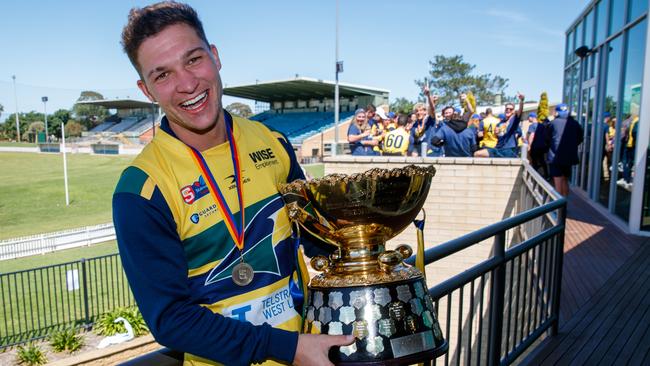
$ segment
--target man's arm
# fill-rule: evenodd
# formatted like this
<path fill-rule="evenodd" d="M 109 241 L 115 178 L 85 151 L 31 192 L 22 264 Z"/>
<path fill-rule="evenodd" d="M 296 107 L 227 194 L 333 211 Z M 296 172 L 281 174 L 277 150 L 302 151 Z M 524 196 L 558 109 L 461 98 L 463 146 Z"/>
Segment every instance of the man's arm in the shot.
<path fill-rule="evenodd" d="M 427 99 L 428 103 L 428 107 L 427 112 L 429 116 L 435 120 L 436 102 L 437 104 L 438 96 L 436 95 L 431 95 L 430 92 L 428 85 L 423 86 L 423 92 Z"/>
<path fill-rule="evenodd" d="M 268 324 L 257 326 L 214 313 L 194 300 L 188 281 L 188 269 L 182 244 L 178 235 L 172 214 L 158 188 L 144 189 L 144 185 L 133 183 L 151 181 L 141 170 L 131 167 L 125 171 L 113 197 L 113 216 L 121 260 L 132 291 L 145 320 L 156 340 L 163 345 L 180 351 L 187 352 L 228 365 L 246 365 L 269 358 L 275 358 L 289 363 L 293 360 L 298 339 L 298 333 L 273 328 Z"/>

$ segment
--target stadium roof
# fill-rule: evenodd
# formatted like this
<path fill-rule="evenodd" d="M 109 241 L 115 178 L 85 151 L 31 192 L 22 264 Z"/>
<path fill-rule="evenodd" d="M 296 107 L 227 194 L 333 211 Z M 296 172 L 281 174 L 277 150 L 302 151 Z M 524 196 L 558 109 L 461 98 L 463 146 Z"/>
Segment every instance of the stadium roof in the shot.
<path fill-rule="evenodd" d="M 108 109 L 129 109 L 146 108 L 150 108 L 158 103 L 152 103 L 152 102 L 130 99 L 117 99 L 107 100 L 101 99 L 103 100 L 82 101 L 74 104 L 89 105 L 95 105 L 104 107 Z"/>
<path fill-rule="evenodd" d="M 229 96 L 250 99 L 258 101 L 268 102 L 303 99 L 320 99 L 326 97 L 334 97 L 335 82 L 325 80 L 303 77 L 295 77 L 297 78 L 277 81 L 262 82 L 246 85 L 230 86 L 224 88 L 224 94 Z M 381 95 L 388 94 L 389 90 L 359 85 L 343 83 L 339 83 L 339 93 L 341 97 L 352 97 L 360 95 Z"/>

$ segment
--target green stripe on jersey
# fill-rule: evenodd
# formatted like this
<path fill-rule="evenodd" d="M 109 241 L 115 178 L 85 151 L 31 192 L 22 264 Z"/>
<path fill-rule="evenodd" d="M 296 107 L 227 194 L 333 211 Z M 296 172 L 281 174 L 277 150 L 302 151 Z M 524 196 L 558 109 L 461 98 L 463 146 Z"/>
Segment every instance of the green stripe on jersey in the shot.
<path fill-rule="evenodd" d="M 140 169 L 132 166 L 125 169 L 120 178 L 115 190 L 115 193 L 132 193 L 138 195 L 140 195 L 143 187 L 148 177 L 146 173 Z"/>

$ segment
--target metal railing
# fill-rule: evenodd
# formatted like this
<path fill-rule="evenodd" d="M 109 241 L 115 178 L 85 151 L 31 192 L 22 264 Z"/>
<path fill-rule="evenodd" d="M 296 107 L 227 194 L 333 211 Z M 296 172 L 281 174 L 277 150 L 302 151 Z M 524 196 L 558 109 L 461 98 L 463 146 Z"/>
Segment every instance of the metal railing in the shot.
<path fill-rule="evenodd" d="M 78 228 L 57 232 L 46 233 L 0 241 L 0 260 L 11 259 L 27 256 L 46 253 L 59 250 L 95 244 L 112 240 L 115 240 L 115 231 L 112 223 L 107 223 L 98 225 Z"/>
<path fill-rule="evenodd" d="M 493 240 L 492 253 L 488 259 L 429 289 L 429 293 L 434 299 L 439 321 L 449 345 L 449 353 L 434 362 L 438 364 L 474 365 L 506 365 L 512 363 L 546 332 L 557 334 L 558 328 L 566 206 L 566 199 L 561 197 L 525 162 L 521 177 L 523 182 L 517 215 L 427 250 L 425 254 L 425 264 L 431 264 L 486 240 Z M 519 243 L 514 239 L 506 242 L 506 238 L 520 238 Z"/>
<path fill-rule="evenodd" d="M 119 307 L 134 306 L 135 303 L 122 268 L 118 253 L 88 259 L 15 272 L 0 274 L 0 298 L 2 302 L 0 313 L 0 349 L 45 337 L 58 330 L 71 327 L 89 327 L 102 314 Z"/>

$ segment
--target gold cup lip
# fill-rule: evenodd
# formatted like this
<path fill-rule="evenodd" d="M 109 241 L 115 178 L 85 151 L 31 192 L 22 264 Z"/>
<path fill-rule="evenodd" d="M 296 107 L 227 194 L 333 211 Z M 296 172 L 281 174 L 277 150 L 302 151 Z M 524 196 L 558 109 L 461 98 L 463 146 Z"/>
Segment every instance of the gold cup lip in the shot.
<path fill-rule="evenodd" d="M 329 174 L 321 178 L 315 178 L 310 180 L 302 179 L 298 179 L 288 183 L 279 185 L 279 190 L 281 194 L 286 194 L 292 192 L 300 192 L 307 185 L 319 186 L 324 185 L 330 186 L 335 185 L 346 184 L 352 182 L 359 182 L 369 178 L 373 179 L 398 177 L 403 176 L 428 176 L 433 177 L 437 171 L 433 165 L 420 166 L 411 164 L 407 166 L 389 169 L 381 168 L 373 168 L 364 172 L 351 174 L 335 173 Z"/>

